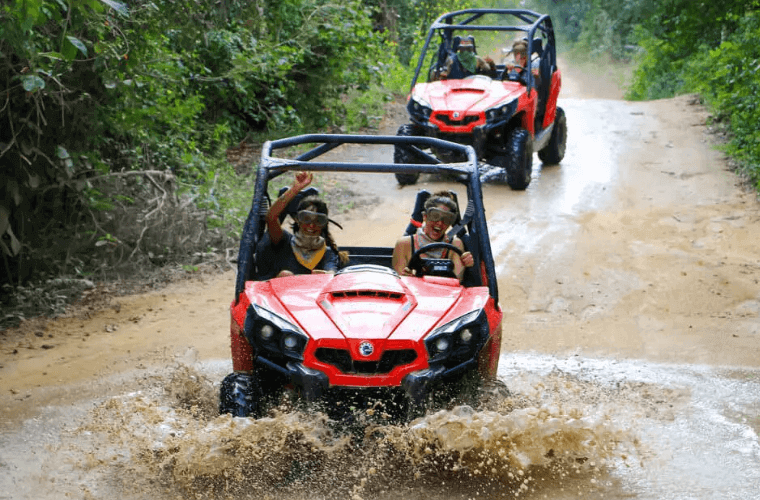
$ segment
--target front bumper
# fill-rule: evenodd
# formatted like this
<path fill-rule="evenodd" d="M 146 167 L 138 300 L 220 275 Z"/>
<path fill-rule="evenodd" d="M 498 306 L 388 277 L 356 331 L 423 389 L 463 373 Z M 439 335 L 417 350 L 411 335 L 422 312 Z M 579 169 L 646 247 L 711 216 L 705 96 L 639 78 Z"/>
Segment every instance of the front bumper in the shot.
<path fill-rule="evenodd" d="M 426 122 L 425 124 L 416 124 L 421 127 L 425 136 L 471 146 L 475 149 L 477 156 L 481 159 L 485 157 L 489 146 L 488 141 L 489 135 L 494 133 L 498 127 L 488 124 L 474 127 L 471 132 L 459 132 L 443 131 L 436 126 Z"/>
<path fill-rule="evenodd" d="M 435 389 L 436 385 L 464 373 L 469 370 L 477 368 L 477 359 L 471 359 L 450 368 L 439 365 L 409 373 L 402 378 L 401 388 L 411 403 L 416 406 L 424 406 L 424 402 Z M 304 366 L 302 363 L 288 362 L 284 368 L 262 357 L 257 357 L 255 362 L 286 377 L 295 387 L 303 399 L 309 402 L 319 402 L 329 390 L 338 387 L 330 385 L 328 375 L 321 371 Z M 350 389 L 360 392 L 364 389 L 375 390 L 377 386 L 367 387 L 350 387 Z"/>

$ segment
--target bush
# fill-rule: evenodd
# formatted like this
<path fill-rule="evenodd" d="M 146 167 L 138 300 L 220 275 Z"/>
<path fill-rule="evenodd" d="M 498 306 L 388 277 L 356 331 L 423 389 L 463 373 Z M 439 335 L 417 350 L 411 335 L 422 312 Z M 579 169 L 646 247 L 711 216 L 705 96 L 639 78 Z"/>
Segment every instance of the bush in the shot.
<path fill-rule="evenodd" d="M 757 76 L 760 66 L 760 47 L 756 44 L 760 36 L 760 12 L 749 12 L 738 21 L 738 29 L 716 48 L 711 50 L 706 45 L 689 61 L 686 69 L 687 79 L 685 86 L 686 90 L 700 93 L 713 109 L 716 120 L 727 124 L 731 132 L 731 138 L 726 147 L 726 152 L 744 164 L 746 172 L 760 190 L 760 130 L 757 126 L 760 121 L 760 105 L 756 97 L 760 94 L 760 81 Z"/>

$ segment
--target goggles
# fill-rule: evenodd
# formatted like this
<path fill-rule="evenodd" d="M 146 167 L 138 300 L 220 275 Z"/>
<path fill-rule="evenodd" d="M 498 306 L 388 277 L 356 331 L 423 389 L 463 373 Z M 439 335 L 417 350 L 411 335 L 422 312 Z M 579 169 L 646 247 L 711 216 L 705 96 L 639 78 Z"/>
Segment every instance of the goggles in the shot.
<path fill-rule="evenodd" d="M 456 218 L 456 214 L 452 212 L 447 211 L 436 208 L 430 208 L 426 210 L 427 221 L 432 222 L 436 222 L 443 221 L 446 225 L 451 225 L 455 222 Z"/>
<path fill-rule="evenodd" d="M 328 222 L 328 218 L 326 214 L 306 210 L 302 210 L 297 213 L 297 220 L 300 225 L 315 224 L 322 227 L 326 226 Z"/>

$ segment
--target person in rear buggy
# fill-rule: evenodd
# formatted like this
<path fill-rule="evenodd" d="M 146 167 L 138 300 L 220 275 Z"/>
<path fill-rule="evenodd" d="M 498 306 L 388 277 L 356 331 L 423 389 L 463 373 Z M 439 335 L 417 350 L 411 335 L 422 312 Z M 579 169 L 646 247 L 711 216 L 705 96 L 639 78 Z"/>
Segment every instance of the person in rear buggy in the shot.
<path fill-rule="evenodd" d="M 453 262 L 455 275 L 461 283 L 466 267 L 474 266 L 474 259 L 472 254 L 465 250 L 463 242 L 457 237 L 449 238 L 445 231 L 456 221 L 457 211 L 457 205 L 449 192 L 442 191 L 433 194 L 424 204 L 423 221 L 415 234 L 404 236 L 397 241 L 394 248 L 392 258 L 392 267 L 400 274 L 406 276 L 413 276 L 414 272 L 407 267 L 415 251 L 424 246 L 437 242 L 450 243 L 464 252 L 461 256 L 449 249 L 435 249 L 421 256 L 424 258 L 449 259 Z"/>
<path fill-rule="evenodd" d="M 313 181 L 313 173 L 297 172 L 293 184 L 272 204 L 265 217 L 267 230 L 256 248 L 256 261 L 258 269 L 258 279 L 267 280 L 271 278 L 313 273 L 335 273 L 340 265 L 348 261 L 347 253 L 339 251 L 328 228 L 328 223 L 338 224 L 328 218 L 327 204 L 318 197 L 310 196 L 303 198 L 298 204 L 296 220 L 292 225 L 292 234 L 282 228 L 280 221 L 281 214 L 301 190 L 307 187 Z"/>
<path fill-rule="evenodd" d="M 489 57 L 483 58 L 475 54 L 475 48 L 472 40 L 466 39 L 462 39 L 457 49 L 456 58 L 460 64 L 466 75 L 479 74 L 491 74 L 495 73 L 496 67 L 494 61 Z M 452 74 L 453 66 L 455 63 L 454 57 L 450 56 L 446 59 L 443 71 L 439 74 L 441 79 L 446 79 Z"/>
<path fill-rule="evenodd" d="M 524 72 L 528 67 L 527 42 L 523 40 L 518 40 L 513 43 L 511 51 L 514 58 L 514 62 L 508 62 L 505 66 L 505 72 L 507 72 L 510 80 L 515 81 L 519 80 L 525 82 L 525 76 Z M 540 84 L 539 65 L 539 59 L 534 59 L 530 64 L 530 70 L 533 75 L 536 85 Z"/>

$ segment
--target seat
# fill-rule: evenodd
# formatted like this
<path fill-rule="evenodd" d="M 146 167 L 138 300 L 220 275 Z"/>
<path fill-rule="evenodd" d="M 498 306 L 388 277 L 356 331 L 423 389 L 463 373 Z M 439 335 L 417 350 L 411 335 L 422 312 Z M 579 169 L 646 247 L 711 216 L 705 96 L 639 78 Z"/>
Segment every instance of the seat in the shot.
<path fill-rule="evenodd" d="M 540 38 L 534 38 L 533 41 L 532 47 L 533 49 L 533 53 L 537 54 L 538 57 L 541 57 L 543 54 L 542 39 Z"/>

